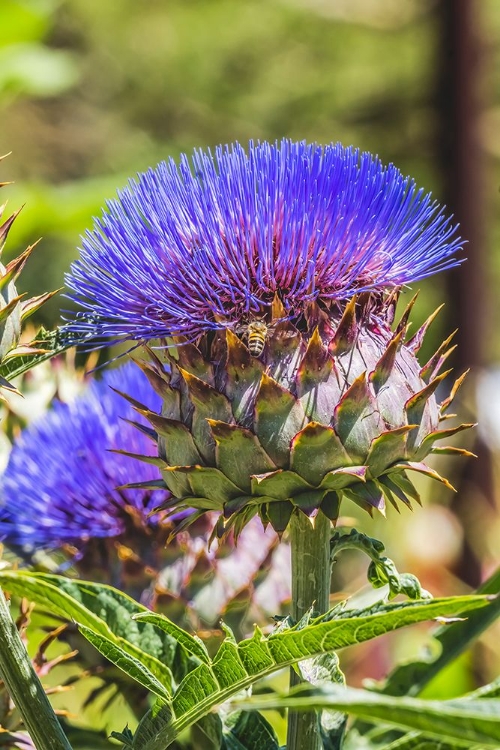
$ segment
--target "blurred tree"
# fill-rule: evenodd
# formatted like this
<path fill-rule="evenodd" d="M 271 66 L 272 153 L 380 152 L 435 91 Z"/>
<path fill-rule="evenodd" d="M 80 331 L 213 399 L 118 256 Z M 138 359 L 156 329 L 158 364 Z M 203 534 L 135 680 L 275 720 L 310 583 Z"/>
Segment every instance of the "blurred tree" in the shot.
<path fill-rule="evenodd" d="M 453 270 L 447 275 L 449 304 L 448 317 L 450 328 L 458 327 L 457 344 L 453 362 L 459 373 L 471 367 L 473 383 L 478 370 L 486 365 L 492 354 L 488 351 L 491 314 L 489 294 L 485 212 L 485 175 L 483 151 L 481 147 L 479 125 L 484 105 L 486 52 L 482 39 L 482 5 L 474 0 L 441 0 L 438 9 L 441 38 L 441 72 L 438 91 L 437 108 L 440 115 L 440 125 L 437 144 L 437 156 L 442 170 L 445 201 L 459 222 L 462 234 L 468 241 L 467 263 Z M 477 436 L 475 448 L 479 458 L 467 461 L 463 468 L 458 495 L 453 499 L 452 506 L 460 519 L 465 530 L 463 553 L 456 567 L 456 573 L 471 586 L 476 587 L 480 584 L 483 574 L 480 556 L 477 518 L 490 518 L 494 506 L 491 457 L 488 447 Z"/>

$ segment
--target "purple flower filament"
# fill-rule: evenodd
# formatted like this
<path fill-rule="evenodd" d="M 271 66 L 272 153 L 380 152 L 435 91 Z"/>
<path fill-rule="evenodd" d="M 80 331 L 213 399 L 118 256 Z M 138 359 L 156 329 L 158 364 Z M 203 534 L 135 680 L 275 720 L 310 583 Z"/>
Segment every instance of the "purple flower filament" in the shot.
<path fill-rule="evenodd" d="M 336 144 L 323 147 L 284 140 L 280 143 L 250 143 L 247 153 L 239 144 L 217 148 L 214 156 L 208 151 L 195 151 L 191 161 L 183 155 L 178 166 L 172 159 L 141 175 L 107 204 L 107 211 L 83 237 L 81 255 L 66 278 L 71 298 L 92 316 L 74 316 L 68 330 L 100 338 L 146 340 L 178 334 L 193 339 L 209 330 L 233 327 L 255 315 L 265 313 L 277 291 L 289 317 L 299 315 L 307 301 L 342 301 L 361 291 L 388 291 L 414 282 L 457 264 L 456 254 L 462 245 L 453 225 L 434 200 L 392 165 L 385 167 L 370 154 Z"/>

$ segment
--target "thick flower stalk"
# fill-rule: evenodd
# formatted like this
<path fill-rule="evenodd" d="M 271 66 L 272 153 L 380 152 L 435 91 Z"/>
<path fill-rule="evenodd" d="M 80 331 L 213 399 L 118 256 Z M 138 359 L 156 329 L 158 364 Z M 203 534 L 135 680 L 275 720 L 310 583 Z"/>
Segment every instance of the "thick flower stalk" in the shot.
<path fill-rule="evenodd" d="M 408 474 L 415 471 L 439 478 L 423 461 L 438 441 L 463 428 L 438 429 L 451 398 L 438 405 L 434 393 L 446 374 L 438 374 L 449 350 L 449 340 L 423 365 L 416 359 L 428 323 L 409 339 L 407 333 L 408 308 L 397 325 L 392 327 L 399 290 L 413 282 L 456 264 L 460 240 L 439 206 L 392 166 L 386 167 L 370 155 L 337 145 L 324 147 L 287 142 L 223 148 L 215 153 L 196 152 L 192 160 L 164 163 L 131 182 L 84 239 L 80 256 L 66 280 L 81 308 L 69 329 L 82 334 L 140 341 L 159 339 L 168 368 L 155 356 L 143 367 L 163 400 L 162 416 L 143 408 L 158 436 L 164 481 L 174 496 L 170 507 L 221 511 L 238 530 L 257 513 L 281 534 L 295 511 L 337 519 L 341 499 L 349 498 L 368 511 L 384 509 L 385 500 L 407 504 L 418 496 Z"/>

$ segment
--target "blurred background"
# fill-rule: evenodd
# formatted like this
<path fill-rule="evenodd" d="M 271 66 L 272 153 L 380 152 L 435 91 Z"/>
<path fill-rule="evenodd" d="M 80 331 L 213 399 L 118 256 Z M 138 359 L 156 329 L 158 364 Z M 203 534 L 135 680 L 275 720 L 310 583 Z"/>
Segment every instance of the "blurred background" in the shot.
<path fill-rule="evenodd" d="M 135 173 L 181 152 L 235 140 L 292 138 L 321 142 L 341 141 L 378 154 L 385 163 L 392 162 L 449 207 L 467 240 L 465 265 L 422 285 L 413 320 L 420 324 L 443 300 L 447 305 L 432 328 L 422 354 L 423 362 L 452 330 L 458 327 L 455 375 L 472 368 L 457 408 L 463 421 L 476 421 L 479 406 L 482 429 L 464 439 L 479 459 L 454 461 L 443 469 L 458 489 L 456 495 L 426 480 L 420 484 L 425 508 L 398 516 L 390 508 L 388 520 L 359 521 L 363 530 L 382 539 L 399 568 L 415 573 L 435 595 L 465 592 L 477 586 L 493 570 L 500 556 L 497 459 L 500 443 L 500 338 L 497 292 L 500 283 L 500 4 L 495 0 L 238 0 L 112 0 L 2 0 L 0 7 L 0 152 L 13 154 L 2 163 L 0 179 L 16 181 L 6 189 L 10 210 L 26 204 L 8 239 L 7 260 L 39 237 L 43 238 L 22 275 L 19 289 L 35 295 L 64 285 L 63 275 L 78 252 L 79 237 L 109 198 Z M 359 684 L 363 676 L 382 677 L 394 659 L 415 655 L 427 630 L 386 639 L 368 654 L 361 649 L 346 656 L 351 684 Z M 467 690 L 499 673 L 498 630 L 491 629 L 472 653 L 453 666 L 445 692 Z M 339 590 L 362 584 L 366 564 L 348 554 L 334 572 Z M 42 309 L 36 322 L 53 328 L 67 302 L 60 295 Z M 440 685 L 434 684 L 428 694 L 439 695 Z"/>

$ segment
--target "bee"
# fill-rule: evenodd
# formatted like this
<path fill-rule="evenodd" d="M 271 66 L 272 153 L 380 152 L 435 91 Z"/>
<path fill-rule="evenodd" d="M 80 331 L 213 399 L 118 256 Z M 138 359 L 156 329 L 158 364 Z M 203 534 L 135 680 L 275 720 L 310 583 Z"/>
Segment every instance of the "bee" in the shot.
<path fill-rule="evenodd" d="M 250 353 L 252 357 L 259 358 L 263 353 L 268 334 L 275 326 L 266 324 L 263 319 L 255 319 L 247 323 L 237 327 L 236 332 L 238 335 L 243 334 L 245 339 Z"/>
<path fill-rule="evenodd" d="M 235 330 L 238 335 L 242 334 L 246 341 L 247 346 L 251 356 L 255 358 L 260 358 L 263 354 L 267 339 L 275 330 L 279 325 L 290 320 L 291 316 L 287 315 L 280 302 L 278 307 L 273 301 L 273 307 L 271 315 L 273 321 L 266 323 L 264 317 L 250 319 L 247 323 L 237 326 Z M 294 335 L 293 331 L 281 331 L 281 337 L 285 338 L 291 335 Z"/>
<path fill-rule="evenodd" d="M 262 320 L 254 320 L 248 324 L 246 332 L 247 336 L 247 344 L 251 356 L 258 358 L 262 355 L 265 345 L 267 336 L 269 331 L 269 326 Z"/>

